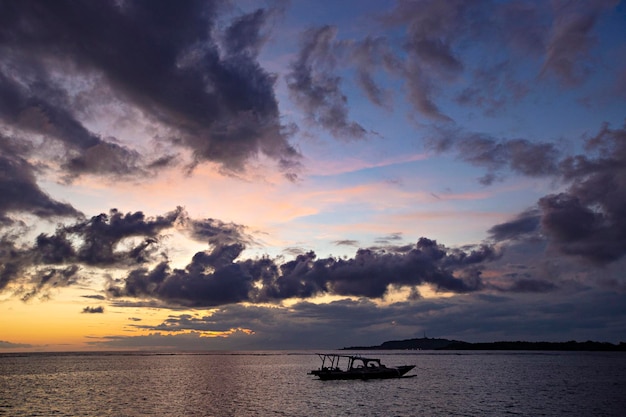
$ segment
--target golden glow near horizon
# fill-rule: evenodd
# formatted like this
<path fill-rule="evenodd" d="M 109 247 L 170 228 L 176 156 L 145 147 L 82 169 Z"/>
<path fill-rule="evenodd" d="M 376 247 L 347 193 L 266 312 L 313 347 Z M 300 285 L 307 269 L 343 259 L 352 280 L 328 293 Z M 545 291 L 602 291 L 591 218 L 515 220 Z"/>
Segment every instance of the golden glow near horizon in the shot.
<path fill-rule="evenodd" d="M 122 321 L 113 315 L 92 314 L 82 313 L 83 308 L 97 304 L 89 300 L 82 301 L 64 294 L 58 298 L 53 295 L 49 301 L 44 301 L 37 299 L 26 302 L 15 300 L 3 301 L 0 305 L 0 326 L 3 330 L 2 338 L 18 344 L 31 344 L 35 350 L 65 350 L 70 346 L 74 348 L 89 348 L 84 344 L 86 335 L 104 335 L 108 332 L 120 331 Z"/>
<path fill-rule="evenodd" d="M 187 316 L 198 319 L 211 317 L 213 309 L 178 309 L 138 306 L 116 306 L 105 299 L 93 298 L 93 291 L 87 288 L 68 288 L 48 289 L 24 302 L 14 295 L 20 288 L 13 288 L 13 296 L 0 298 L 0 352 L 40 351 L 99 350 L 104 348 L 95 342 L 119 336 L 184 335 L 194 335 L 200 338 L 227 338 L 238 333 L 250 336 L 255 334 L 253 329 L 239 327 L 222 330 L 198 330 L 174 327 L 162 327 L 169 318 Z M 3 346 L 1 342 L 9 342 L 16 347 Z M 96 310 L 101 307 L 103 312 L 89 312 L 84 310 Z M 120 350 L 134 349 L 125 347 Z"/>
<path fill-rule="evenodd" d="M 172 335 L 194 334 L 202 338 L 227 338 L 235 334 L 254 335 L 254 328 L 233 328 L 226 330 L 209 330 L 201 331 L 174 327 L 153 329 L 166 321 L 170 316 L 210 317 L 212 313 L 210 309 L 172 310 L 168 309 L 137 307 L 116 307 L 103 300 L 94 299 L 85 297 L 90 291 L 82 289 L 66 288 L 61 291 L 53 290 L 43 297 L 36 297 L 25 303 L 14 298 L 0 300 L 0 327 L 2 331 L 1 341 L 7 341 L 19 345 L 32 345 L 28 347 L 20 346 L 2 351 L 54 351 L 77 350 L 99 350 L 103 348 L 89 343 L 116 335 L 133 336 L 147 336 L 155 334 Z M 399 302 L 406 301 L 412 290 L 407 287 L 390 287 L 384 299 L 374 300 L 375 305 L 384 306 Z M 326 294 L 307 299 L 311 304 L 323 304 L 350 299 L 358 302 L 358 297 L 350 297 Z M 435 292 L 430 285 L 422 285 L 417 289 L 423 298 L 445 297 L 453 295 Z M 305 299 L 286 299 L 280 305 L 268 304 L 265 308 L 288 309 Z M 104 312 L 100 313 L 88 313 L 82 311 L 86 308 L 95 308 L 103 305 Z M 263 304 L 242 303 L 249 306 L 263 307 Z M 139 326 L 152 327 L 152 329 L 139 328 Z"/>

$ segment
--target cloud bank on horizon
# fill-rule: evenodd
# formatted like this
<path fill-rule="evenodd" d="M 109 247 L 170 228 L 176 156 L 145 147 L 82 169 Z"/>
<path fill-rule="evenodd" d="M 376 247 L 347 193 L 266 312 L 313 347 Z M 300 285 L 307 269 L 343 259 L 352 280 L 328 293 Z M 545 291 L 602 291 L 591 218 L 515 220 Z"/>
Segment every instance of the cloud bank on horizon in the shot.
<path fill-rule="evenodd" d="M 104 305 L 84 307 L 85 316 L 106 317 L 111 309 L 154 307 L 186 311 L 155 325 L 133 320 L 126 328 L 143 333 L 133 336 L 115 334 L 92 343 L 102 347 L 164 346 L 177 347 L 204 346 L 206 333 L 221 335 L 216 347 L 305 347 L 322 337 L 348 345 L 379 343 L 381 338 L 412 337 L 429 328 L 453 338 L 593 338 L 612 341 L 625 340 L 626 186 L 626 7 L 621 1 L 398 1 L 391 5 L 365 1 L 358 16 L 353 2 L 343 4 L 269 1 L 259 8 L 232 1 L 0 1 L 0 291 L 5 301 L 36 302 L 72 286 L 98 293 L 84 296 Z M 295 201 L 309 189 L 319 192 L 327 178 L 334 178 L 336 190 L 372 181 L 385 182 L 389 195 L 367 195 L 367 207 L 374 207 L 399 192 L 416 198 L 425 192 L 439 199 L 455 187 L 458 195 L 528 180 L 537 187 L 509 205 L 505 194 L 483 212 L 504 211 L 468 243 L 451 245 L 437 236 L 412 235 L 411 220 L 372 239 L 359 235 L 358 225 L 326 243 L 293 241 L 278 255 L 245 256 L 250 248 L 261 248 L 268 231 L 232 220 L 214 218 L 211 207 L 247 206 L 255 213 L 251 195 L 202 200 L 203 190 L 194 188 L 160 214 L 140 206 L 124 212 L 108 205 L 107 191 L 130 183 L 141 196 L 143 186 L 165 184 L 166 173 L 180 173 L 180 188 L 207 170 L 267 194 L 261 203 L 273 209 L 272 193 L 279 183 L 285 200 Z M 426 155 L 425 168 L 415 168 L 422 158 L 412 158 L 391 175 L 373 159 L 348 174 L 310 174 L 325 163 L 368 154 L 399 159 L 418 150 Z M 317 228 L 327 216 L 308 222 L 304 215 L 266 229 Z M 168 241 L 174 233 L 185 238 L 193 252 L 184 260 Z M 445 184 L 436 193 L 412 182 L 425 172 Z M 477 174 L 472 190 L 462 190 L 459 181 L 469 172 Z M 325 255 L 328 246 L 355 250 L 348 256 Z M 185 207 L 199 199 L 204 210 L 191 214 Z M 446 209 L 463 217 L 461 204 Z M 31 346 L 8 340 L 0 346 Z"/>

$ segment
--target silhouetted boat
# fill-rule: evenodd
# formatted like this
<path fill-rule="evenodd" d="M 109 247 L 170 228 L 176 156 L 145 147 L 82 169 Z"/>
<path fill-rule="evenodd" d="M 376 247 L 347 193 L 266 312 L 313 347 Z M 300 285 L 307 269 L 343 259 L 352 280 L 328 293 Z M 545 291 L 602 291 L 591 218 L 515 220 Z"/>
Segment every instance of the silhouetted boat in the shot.
<path fill-rule="evenodd" d="M 317 354 L 323 362 L 319 369 L 311 371 L 307 374 L 316 376 L 323 380 L 369 379 L 378 379 L 399 378 L 403 376 L 415 367 L 415 365 L 406 365 L 394 367 L 387 367 L 381 363 L 380 359 L 370 358 L 366 358 L 358 355 Z M 348 361 L 345 369 L 340 369 L 340 361 L 344 362 Z"/>

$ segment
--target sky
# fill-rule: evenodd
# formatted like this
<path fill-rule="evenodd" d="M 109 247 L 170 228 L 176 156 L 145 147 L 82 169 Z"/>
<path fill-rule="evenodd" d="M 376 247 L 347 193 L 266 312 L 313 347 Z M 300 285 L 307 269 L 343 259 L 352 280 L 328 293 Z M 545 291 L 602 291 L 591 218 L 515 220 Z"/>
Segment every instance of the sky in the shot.
<path fill-rule="evenodd" d="M 426 336 L 478 342 L 506 340 L 626 342 L 626 3 L 611 0 L 557 1 L 480 0 L 238 1 L 216 0 L 0 1 L 0 352 L 155 349 L 200 350 L 330 349 Z"/>

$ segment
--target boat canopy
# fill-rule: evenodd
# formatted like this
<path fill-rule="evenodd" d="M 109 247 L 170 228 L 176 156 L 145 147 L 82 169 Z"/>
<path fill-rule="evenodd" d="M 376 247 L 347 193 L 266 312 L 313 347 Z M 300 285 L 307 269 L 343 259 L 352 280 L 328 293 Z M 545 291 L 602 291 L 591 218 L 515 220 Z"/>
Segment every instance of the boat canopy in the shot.
<path fill-rule="evenodd" d="M 322 361 L 322 365 L 321 369 L 340 369 L 339 365 L 340 361 L 345 362 L 347 359 L 347 368 L 348 370 L 361 367 L 385 367 L 381 364 L 381 360 L 376 358 L 368 358 L 357 355 L 324 354 L 317 353 Z"/>

